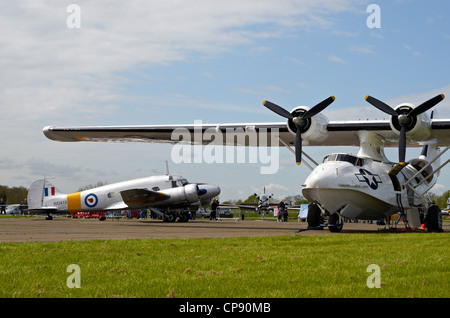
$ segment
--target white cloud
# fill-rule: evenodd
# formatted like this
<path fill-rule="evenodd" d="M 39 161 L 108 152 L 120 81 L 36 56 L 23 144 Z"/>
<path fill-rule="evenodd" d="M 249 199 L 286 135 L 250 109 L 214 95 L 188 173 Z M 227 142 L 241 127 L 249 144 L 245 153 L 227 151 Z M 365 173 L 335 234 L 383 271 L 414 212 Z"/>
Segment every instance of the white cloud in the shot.
<path fill-rule="evenodd" d="M 350 51 L 354 52 L 359 53 L 370 55 L 376 54 L 375 53 L 371 47 L 365 46 L 352 46 L 350 49 Z"/>
<path fill-rule="evenodd" d="M 332 62 L 343 64 L 346 64 L 347 62 L 341 58 L 336 56 L 337 55 L 332 55 L 328 57 L 328 60 Z"/>
<path fill-rule="evenodd" d="M 265 187 L 266 189 L 266 191 L 277 191 L 281 190 L 282 191 L 286 191 L 291 190 L 287 187 L 279 184 L 273 183 L 271 183 Z"/>
<path fill-rule="evenodd" d="M 275 2 L 271 1 L 191 1 L 188 6 L 185 1 L 178 0 L 164 1 L 138 1 L 126 2 L 118 1 L 78 1 L 81 11 L 81 29 L 69 29 L 66 24 L 67 16 L 66 5 L 58 1 L 49 1 L 39 4 L 34 1 L 4 2 L 0 5 L 0 44 L 2 48 L 0 55 L 0 104 L 5 106 L 8 116 L 33 120 L 44 118 L 61 120 L 61 113 L 89 118 L 101 113 L 111 113 L 121 98 L 121 88 L 128 79 L 118 75 L 121 71 L 134 71 L 140 66 L 161 65 L 190 59 L 194 53 L 215 54 L 226 51 L 236 46 L 250 44 L 256 39 L 282 36 L 292 28 L 304 25 L 318 26 L 325 25 L 320 16 L 349 9 L 352 1 L 322 1 L 318 2 L 283 0 Z M 259 25 L 272 27 L 253 28 Z"/>

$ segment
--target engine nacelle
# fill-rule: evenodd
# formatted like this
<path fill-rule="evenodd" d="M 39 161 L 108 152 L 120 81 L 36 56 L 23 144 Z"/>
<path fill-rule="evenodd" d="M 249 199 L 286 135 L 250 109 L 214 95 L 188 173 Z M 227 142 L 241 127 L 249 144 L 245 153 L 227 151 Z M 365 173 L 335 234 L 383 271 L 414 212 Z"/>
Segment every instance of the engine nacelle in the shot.
<path fill-rule="evenodd" d="M 303 125 L 298 128 L 301 129 L 302 135 L 303 144 L 307 144 L 311 141 L 317 142 L 321 142 L 327 139 L 328 135 L 327 127 L 329 121 L 327 117 L 319 113 L 312 117 L 313 118 L 306 119 Z M 307 112 L 309 108 L 305 106 L 298 106 L 291 111 L 291 114 L 296 117 L 301 115 Z M 292 119 L 288 119 L 287 124 L 288 130 L 294 135 L 296 134 L 297 128 Z"/>
<path fill-rule="evenodd" d="M 186 184 L 184 187 L 185 194 L 186 200 L 190 203 L 195 203 L 199 201 L 199 197 L 198 192 L 199 194 L 199 189 L 197 184 Z"/>
<path fill-rule="evenodd" d="M 406 125 L 407 137 L 413 140 L 418 141 L 426 140 L 431 134 L 431 122 L 430 118 L 426 113 L 422 113 L 409 119 Z M 408 114 L 414 107 L 414 105 L 408 103 L 404 103 L 397 106 L 394 110 L 399 114 Z M 398 134 L 400 134 L 401 127 L 397 117 L 391 117 L 390 124 L 392 130 Z"/>

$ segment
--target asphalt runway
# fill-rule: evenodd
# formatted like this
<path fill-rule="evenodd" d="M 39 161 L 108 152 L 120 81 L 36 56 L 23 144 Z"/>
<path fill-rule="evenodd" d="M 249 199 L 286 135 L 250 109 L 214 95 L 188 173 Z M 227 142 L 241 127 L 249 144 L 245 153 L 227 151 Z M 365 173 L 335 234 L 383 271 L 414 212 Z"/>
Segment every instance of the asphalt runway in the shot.
<path fill-rule="evenodd" d="M 186 223 L 170 223 L 147 219 L 143 220 L 133 219 L 109 219 L 102 221 L 95 219 L 75 219 L 63 217 L 56 217 L 52 220 L 46 220 L 42 217 L 31 217 L 27 218 L 0 218 L 0 242 L 66 241 L 99 240 L 143 239 L 152 238 L 156 239 L 173 238 L 203 238 L 236 237 L 281 236 L 308 235 L 341 235 L 347 233 L 380 233 L 386 227 L 365 223 L 345 223 L 341 233 L 332 233 L 328 229 L 318 230 L 310 230 L 298 233 L 297 229 L 307 229 L 307 223 L 295 221 L 283 222 L 256 220 L 246 220 L 224 219 L 217 221 L 211 221 L 207 219 L 201 219 L 191 220 Z M 448 226 L 444 225 L 445 232 L 449 232 Z M 403 225 L 398 224 L 398 229 L 404 229 Z"/>

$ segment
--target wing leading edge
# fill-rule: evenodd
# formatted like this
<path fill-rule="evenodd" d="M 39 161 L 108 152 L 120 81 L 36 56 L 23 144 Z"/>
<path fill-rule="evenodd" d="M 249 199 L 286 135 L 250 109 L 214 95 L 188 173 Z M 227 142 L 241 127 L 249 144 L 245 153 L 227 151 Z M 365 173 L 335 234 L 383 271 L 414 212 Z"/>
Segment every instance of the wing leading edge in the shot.
<path fill-rule="evenodd" d="M 273 123 L 249 123 L 227 124 L 208 124 L 198 125 L 194 124 L 180 125 L 142 125 L 120 126 L 82 126 L 68 127 L 46 126 L 43 131 L 45 136 L 51 140 L 65 142 L 140 142 L 176 144 L 181 142 L 190 143 L 247 146 L 280 146 L 284 145 L 277 138 L 292 146 L 295 142 L 295 134 L 291 133 L 287 127 L 286 122 L 275 122 Z M 319 141 L 311 140 L 303 140 L 304 145 L 317 146 L 360 146 L 359 131 L 369 131 L 383 140 L 385 147 L 397 147 L 399 136 L 391 130 L 389 120 L 360 120 L 358 121 L 329 121 L 326 127 L 327 136 Z M 409 146 L 420 146 L 428 141 L 432 141 L 439 146 L 450 146 L 450 119 L 432 119 L 431 124 L 431 134 L 427 140 L 419 142 L 410 141 Z"/>

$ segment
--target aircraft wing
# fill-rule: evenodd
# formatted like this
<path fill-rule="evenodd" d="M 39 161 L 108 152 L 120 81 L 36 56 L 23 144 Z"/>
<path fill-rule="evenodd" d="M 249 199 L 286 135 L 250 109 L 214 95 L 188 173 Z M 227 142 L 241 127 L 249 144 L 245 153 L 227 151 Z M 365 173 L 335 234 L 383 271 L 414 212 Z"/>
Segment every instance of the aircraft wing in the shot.
<path fill-rule="evenodd" d="M 237 209 L 251 210 L 253 211 L 257 208 L 257 204 L 253 205 L 255 206 L 249 205 L 244 205 L 226 204 L 219 204 L 219 208 L 220 207 L 232 208 Z"/>
<path fill-rule="evenodd" d="M 157 203 L 170 197 L 165 194 L 160 192 L 152 191 L 145 189 L 131 189 L 129 190 L 125 190 L 120 192 L 120 193 L 125 204 L 131 209 L 139 209 L 146 208 L 150 206 L 154 206 L 156 202 Z"/>
<path fill-rule="evenodd" d="M 271 123 L 205 124 L 201 125 L 190 124 L 184 125 L 142 125 L 120 126 L 82 126 L 68 127 L 46 126 L 43 131 L 46 137 L 52 140 L 66 142 L 90 141 L 95 142 L 137 142 L 168 143 L 175 144 L 180 142 L 204 144 L 250 146 L 282 146 L 283 142 L 289 145 L 295 145 L 295 135 L 288 128 L 286 122 L 273 122 Z M 360 146 L 360 139 L 359 132 L 369 131 L 384 141 L 384 147 L 397 147 L 399 135 L 391 129 L 389 120 L 359 120 L 357 121 L 329 121 L 326 125 L 325 134 L 313 138 L 303 137 L 303 144 L 311 146 Z M 438 146 L 450 146 L 450 119 L 432 119 L 430 123 L 431 133 L 427 139 L 416 142 L 410 140 L 408 146 L 421 146 L 428 141 L 436 142 Z"/>

